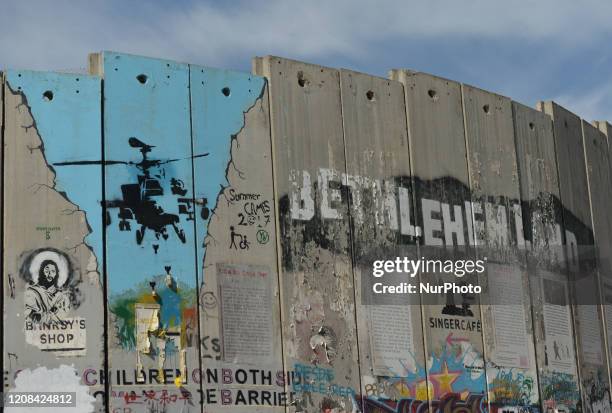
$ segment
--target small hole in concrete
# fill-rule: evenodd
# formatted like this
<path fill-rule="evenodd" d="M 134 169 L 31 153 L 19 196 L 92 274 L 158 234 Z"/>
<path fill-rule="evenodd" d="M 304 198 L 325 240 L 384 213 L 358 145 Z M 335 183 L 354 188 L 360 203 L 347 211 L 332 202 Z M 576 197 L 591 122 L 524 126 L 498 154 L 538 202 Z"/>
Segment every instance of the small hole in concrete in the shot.
<path fill-rule="evenodd" d="M 79 94 L 81 92 L 78 90 L 76 90 L 76 93 Z"/>
<path fill-rule="evenodd" d="M 222 90 L 223 95 L 227 97 L 231 95 L 230 94 L 231 92 L 229 87 L 224 87 Z"/>
<path fill-rule="evenodd" d="M 54 97 L 54 95 L 52 91 L 48 90 L 43 93 L 43 99 L 46 101 L 52 101 Z"/>
<path fill-rule="evenodd" d="M 564 127 L 567 128 L 569 127 L 567 120 L 564 120 Z"/>
<path fill-rule="evenodd" d="M 536 129 L 535 128 L 535 126 L 533 122 L 530 122 L 529 124 L 529 128 L 532 130 Z"/>
<path fill-rule="evenodd" d="M 437 100 L 438 96 L 436 90 L 431 89 L 429 90 L 428 91 L 428 96 L 433 99 L 436 100 Z"/>
<path fill-rule="evenodd" d="M 373 91 L 370 90 L 366 92 L 366 97 L 369 101 L 373 101 L 375 96 Z"/>
<path fill-rule="evenodd" d="M 78 78 L 76 78 L 76 80 L 78 83 L 80 79 Z"/>
<path fill-rule="evenodd" d="M 23 75 L 19 74 L 18 73 L 18 77 L 21 77 Z"/>
<path fill-rule="evenodd" d="M 141 74 L 136 77 L 139 83 L 144 84 L 146 83 L 148 79 L 147 75 L 143 74 Z"/>
<path fill-rule="evenodd" d="M 488 114 L 489 112 L 490 114 L 490 106 L 487 104 L 486 103 L 483 107 L 483 111 Z"/>

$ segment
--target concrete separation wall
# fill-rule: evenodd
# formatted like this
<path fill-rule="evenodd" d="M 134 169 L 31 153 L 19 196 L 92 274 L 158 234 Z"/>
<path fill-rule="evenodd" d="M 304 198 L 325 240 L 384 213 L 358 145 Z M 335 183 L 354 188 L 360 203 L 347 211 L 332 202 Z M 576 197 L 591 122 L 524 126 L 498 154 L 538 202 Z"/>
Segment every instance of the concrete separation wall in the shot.
<path fill-rule="evenodd" d="M 537 110 L 476 87 L 405 69 L 391 71 L 388 79 L 271 56 L 253 59 L 253 74 L 104 51 L 90 56 L 90 75 L 8 70 L 1 77 L 3 285 L 2 354 L 4 392 L 71 391 L 78 395 L 77 412 L 309 412 L 601 413 L 610 411 L 610 364 L 612 345 L 612 251 L 610 123 L 588 122 L 553 102 L 539 102 Z M 485 271 L 456 276 L 439 267 L 423 268 L 411 275 L 396 269 L 380 277 L 372 273 L 376 263 L 398 258 L 485 262 Z M 463 287 L 482 285 L 482 293 L 394 294 L 384 300 L 372 291 L 385 282 L 415 287 L 452 281 Z"/>

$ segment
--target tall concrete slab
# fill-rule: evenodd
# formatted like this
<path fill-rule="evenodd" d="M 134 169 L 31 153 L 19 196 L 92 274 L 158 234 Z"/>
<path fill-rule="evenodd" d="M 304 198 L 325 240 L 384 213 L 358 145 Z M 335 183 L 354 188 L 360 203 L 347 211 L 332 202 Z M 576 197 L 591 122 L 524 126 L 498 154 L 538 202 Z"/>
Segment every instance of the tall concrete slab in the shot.
<path fill-rule="evenodd" d="M 206 412 L 284 412 L 288 399 L 285 389 L 281 337 L 277 256 L 276 206 L 274 200 L 268 94 L 265 78 L 244 73 L 190 66 L 194 161 L 195 211 L 198 265 L 200 284 L 199 298 L 200 342 L 204 407 Z"/>
<path fill-rule="evenodd" d="M 528 264 L 529 286 L 532 308 L 533 326 L 542 409 L 575 412 L 580 408 L 580 399 L 571 308 L 569 302 L 568 277 L 562 240 L 563 226 L 563 212 L 560 197 L 552 119 L 548 115 L 512 101 L 513 118 L 522 206 L 522 215 Z"/>
<path fill-rule="evenodd" d="M 607 372 L 604 373 L 605 355 L 604 340 L 602 336 L 601 314 L 598 308 L 598 269 L 594 239 L 583 138 L 582 119 L 553 102 L 540 102 L 538 108 L 552 117 L 554 124 L 554 130 L 556 153 L 559 175 L 561 200 L 563 205 L 563 218 L 565 229 L 564 244 L 566 248 L 567 264 L 570 277 L 570 289 L 574 315 L 574 328 L 576 332 L 576 342 L 583 411 L 588 412 L 595 411 L 609 393 Z"/>
<path fill-rule="evenodd" d="M 612 126 L 609 122 L 605 121 L 595 121 L 594 124 L 606 137 L 608 144 L 608 148 L 610 145 L 610 136 L 612 132 Z"/>
<path fill-rule="evenodd" d="M 607 396 L 610 390 L 610 375 L 606 342 L 607 338 L 603 301 L 602 286 L 612 284 L 612 219 L 609 213 L 610 200 L 610 188 L 612 188 L 608 143 L 605 135 L 596 127 L 582 120 L 583 139 L 591 212 L 593 232 L 595 243 L 595 253 L 598 270 L 593 291 L 597 297 L 589 297 L 582 307 L 587 307 L 587 314 L 596 313 L 597 325 L 587 326 L 589 333 L 593 335 L 594 339 L 586 338 L 582 335 L 582 340 L 589 342 L 582 345 L 584 351 L 588 348 L 594 360 L 597 354 L 601 354 L 595 367 L 598 380 L 603 386 L 595 387 L 596 391 L 589 393 L 588 407 L 593 411 L 610 408 L 610 400 Z M 597 339 L 599 333 L 599 348 L 594 347 Z"/>
<path fill-rule="evenodd" d="M 525 245 L 513 126 L 511 102 L 508 98 L 466 85 L 462 85 L 463 102 L 475 241 L 477 257 L 487 260 L 486 271 L 480 279 L 485 291 L 480 295 L 485 346 L 486 372 L 490 407 L 493 411 L 514 408 L 533 410 L 539 409 L 539 401 L 529 293 L 529 283 L 526 268 Z"/>
<path fill-rule="evenodd" d="M 342 184 L 345 167 L 339 71 L 328 68 L 270 56 L 254 60 L 254 74 L 265 76 L 269 82 L 271 123 L 275 185 L 275 200 L 278 210 L 280 292 L 283 333 L 283 352 L 286 368 L 293 371 L 293 379 L 287 389 L 295 394 L 289 411 L 310 412 L 325 410 L 351 411 L 360 407 L 354 398 L 360 387 L 355 310 L 354 287 L 350 253 L 351 249 L 347 189 Z"/>
<path fill-rule="evenodd" d="M 81 411 L 104 411 L 104 388 L 102 383 L 93 379 L 104 367 L 104 311 L 102 269 L 102 235 L 101 98 L 101 83 L 99 77 L 11 70 L 6 73 L 4 112 L 4 234 L 3 264 L 4 282 L 4 365 L 5 391 L 76 391 Z"/>
<path fill-rule="evenodd" d="M 426 381 L 420 303 L 419 294 L 391 294 L 383 292 L 382 287 L 400 285 L 403 281 L 416 285 L 415 279 L 406 273 L 373 274 L 374 263 L 406 258 L 417 259 L 416 235 L 403 85 L 398 82 L 341 69 L 340 76 L 346 159 L 346 174 L 343 180 L 348 187 L 351 219 L 352 247 L 353 254 L 361 379 L 362 411 L 372 411 L 379 406 L 398 406 L 414 400 L 419 386 Z"/>
<path fill-rule="evenodd" d="M 612 186 L 612 182 L 609 165 L 609 153 L 606 135 L 596 127 L 582 120 L 584 146 L 585 150 L 588 185 L 591 204 L 591 210 L 594 232 L 596 251 L 599 267 L 599 275 L 604 279 L 612 279 L 612 217 L 607 212 L 611 199 L 609 190 Z"/>
<path fill-rule="evenodd" d="M 401 81 L 404 87 L 407 112 L 412 175 L 414 180 L 417 233 L 421 234 L 419 255 L 426 259 L 459 261 L 474 258 L 471 204 L 460 84 L 427 74 L 398 70 L 391 73 L 392 78 Z M 427 382 L 419 383 L 416 394 L 418 401 L 429 397 L 432 409 L 443 409 L 449 402 L 479 412 L 486 404 L 486 383 L 484 370 L 482 333 L 479 302 L 477 297 L 450 293 L 422 293 L 427 376 Z M 458 278 L 454 273 L 448 274 L 436 268 L 421 272 L 421 282 L 435 285 L 445 282 L 455 282 L 461 284 L 472 276 L 468 275 Z"/>
<path fill-rule="evenodd" d="M 190 117 L 189 68 L 185 64 L 115 53 L 105 52 L 92 59 L 92 69 L 98 69 L 104 77 L 104 144 L 106 259 L 108 301 L 109 347 L 108 355 L 111 409 L 129 409 L 133 412 L 172 411 L 201 412 L 198 376 L 200 369 L 198 338 L 196 250 L 192 169 L 192 151 Z"/>
<path fill-rule="evenodd" d="M 610 368 L 610 359 L 612 356 L 612 280 L 610 280 L 605 275 L 601 279 L 601 283 L 605 323 L 606 329 L 605 327 L 607 342 L 608 365 Z M 610 154 L 610 141 L 612 138 L 612 125 L 606 121 L 596 121 L 594 123 L 601 132 L 605 135 L 609 152 Z M 612 161 L 610 161 L 610 175 L 612 178 Z M 611 376 L 612 378 L 612 371 Z"/>
<path fill-rule="evenodd" d="M 4 73 L 0 71 L 0 147 L 4 148 L 4 82 L 5 84 Z M 0 328 L 2 332 L 2 339 L 0 339 L 0 363 L 2 364 L 3 368 L 2 376 L 0 376 L 0 389 L 5 390 L 5 381 L 7 373 L 4 367 L 4 315 L 0 321 Z M 0 179 L 0 214 L 3 214 L 3 208 L 4 204 L 3 199 L 3 179 Z M 4 227 L 0 226 L 0 247 L 4 252 L 4 239 L 3 235 Z M 3 164 L 4 154 L 4 149 L 1 150 L 0 157 L 0 171 L 4 172 Z M 4 309 L 4 297 L 2 293 L 0 293 L 0 306 Z M 3 268 L 4 254 L 3 252 L 0 256 L 0 268 Z"/>
<path fill-rule="evenodd" d="M 5 82 L 4 75 L 0 70 L 0 147 L 4 148 L 4 83 Z M 0 376 L 0 389 L 4 390 L 5 377 L 7 374 L 4 368 L 4 340 L 3 337 L 0 341 L 0 364 L 2 364 L 3 368 L 2 376 Z M 0 214 L 3 214 L 3 179 L 0 179 Z M 0 247 L 4 252 L 3 226 L 0 226 Z M 0 157 L 0 171 L 4 172 L 3 165 L 4 149 L 1 150 Z M 0 321 L 0 328 L 2 332 L 2 338 L 4 335 L 4 315 Z M 4 309 L 4 299 L 3 294 L 0 293 L 0 306 Z M 3 268 L 4 254 L 3 252 L 0 256 L 0 268 Z"/>

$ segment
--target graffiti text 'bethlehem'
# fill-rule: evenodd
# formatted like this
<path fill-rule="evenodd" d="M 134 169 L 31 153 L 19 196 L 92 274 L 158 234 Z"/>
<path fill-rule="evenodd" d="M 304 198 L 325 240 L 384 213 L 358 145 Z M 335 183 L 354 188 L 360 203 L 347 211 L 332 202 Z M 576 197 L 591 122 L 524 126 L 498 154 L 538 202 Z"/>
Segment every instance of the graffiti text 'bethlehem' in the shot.
<path fill-rule="evenodd" d="M 332 169 L 319 168 L 315 183 L 308 171 L 293 170 L 289 173 L 292 189 L 290 196 L 290 212 L 292 220 L 311 221 L 317 214 L 321 219 L 340 220 L 344 218 L 341 205 L 345 203 L 344 194 L 350 196 L 351 216 L 357 223 L 364 222 L 364 214 L 373 213 L 377 225 L 397 231 L 404 236 L 423 238 L 423 244 L 429 246 L 450 246 L 485 245 L 485 238 L 490 244 L 502 247 L 515 243 L 519 249 L 530 248 L 530 241 L 525 239 L 521 206 L 519 200 L 508 200 L 509 212 L 506 205 L 490 202 L 464 201 L 458 205 L 454 205 L 423 197 L 417 201 L 421 217 L 422 227 L 411 221 L 411 188 L 398 184 L 396 179 L 380 180 L 338 172 Z M 577 261 L 577 240 L 575 234 L 566 229 L 565 236 L 569 261 Z M 562 237 L 560 224 L 551 222 L 548 229 L 552 245 L 562 245 Z M 532 219 L 537 220 L 537 214 Z"/>

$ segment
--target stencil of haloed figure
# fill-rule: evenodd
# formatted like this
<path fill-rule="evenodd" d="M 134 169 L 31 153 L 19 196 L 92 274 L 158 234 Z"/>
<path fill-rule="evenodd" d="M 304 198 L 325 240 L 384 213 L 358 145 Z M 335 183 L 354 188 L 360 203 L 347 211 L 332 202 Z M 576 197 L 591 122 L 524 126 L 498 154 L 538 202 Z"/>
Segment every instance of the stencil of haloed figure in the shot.
<path fill-rule="evenodd" d="M 62 288 L 66 282 L 68 275 L 68 267 L 67 260 L 59 254 L 53 251 L 42 251 L 37 254 L 30 264 L 29 270 L 31 278 L 31 282 L 26 289 L 24 298 L 25 304 L 25 314 L 26 318 L 35 322 L 50 323 L 61 323 L 66 317 L 70 309 L 70 300 L 69 291 Z"/>

